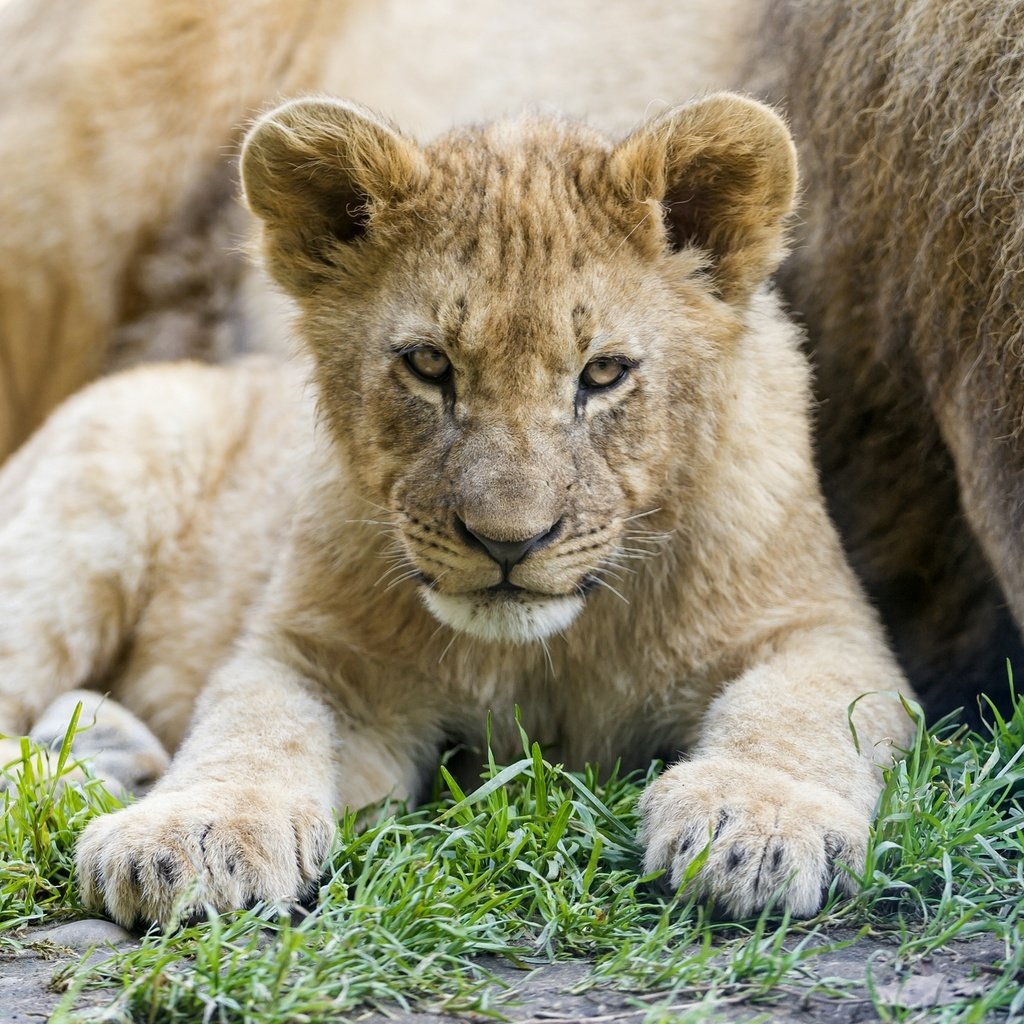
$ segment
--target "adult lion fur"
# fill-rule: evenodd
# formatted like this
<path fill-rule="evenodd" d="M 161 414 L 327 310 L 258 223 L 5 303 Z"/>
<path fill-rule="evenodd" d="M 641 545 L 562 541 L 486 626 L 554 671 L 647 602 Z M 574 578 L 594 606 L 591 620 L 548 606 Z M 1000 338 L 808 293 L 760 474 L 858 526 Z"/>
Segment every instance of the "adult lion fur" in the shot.
<path fill-rule="evenodd" d="M 1024 621 L 1024 93 L 1024 5 L 1003 0 L 893 0 L 883 3 L 840 0 L 772 0 L 765 19 L 756 85 L 786 110 L 798 142 L 804 185 L 802 228 L 783 277 L 793 304 L 809 328 L 817 374 L 820 461 L 831 506 L 856 566 L 883 612 L 903 663 L 936 714 L 965 703 L 970 710 L 980 689 L 1006 700 L 1006 658 L 1023 665 L 1019 627 Z"/>

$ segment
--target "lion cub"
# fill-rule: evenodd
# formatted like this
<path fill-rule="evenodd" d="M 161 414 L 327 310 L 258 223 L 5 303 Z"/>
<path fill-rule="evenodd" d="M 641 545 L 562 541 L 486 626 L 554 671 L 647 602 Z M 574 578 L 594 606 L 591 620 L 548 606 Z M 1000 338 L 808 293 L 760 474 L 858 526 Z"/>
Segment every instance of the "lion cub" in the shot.
<path fill-rule="evenodd" d="M 451 737 L 479 745 L 489 710 L 498 753 L 515 753 L 514 706 L 553 759 L 641 765 L 657 754 L 687 752 L 643 797 L 647 869 L 665 868 L 676 885 L 711 837 L 710 853 L 695 885 L 731 915 L 750 915 L 778 896 L 797 915 L 813 914 L 832 880 L 861 865 L 882 762 L 909 739 L 909 721 L 892 691 L 908 692 L 824 513 L 808 442 L 808 373 L 796 333 L 763 283 L 778 261 L 796 183 L 793 145 L 781 120 L 757 102 L 723 93 L 670 111 L 615 144 L 580 124 L 532 118 L 457 131 L 423 148 L 368 110 L 326 98 L 294 101 L 264 116 L 250 131 L 240 163 L 246 200 L 261 222 L 265 263 L 295 304 L 307 365 L 174 366 L 143 369 L 96 384 L 62 407 L 0 475 L 0 731 L 26 731 L 59 695 L 81 684 L 108 691 L 176 752 L 168 770 L 140 802 L 91 823 L 79 841 L 78 867 L 84 900 L 123 923 L 169 921 L 205 901 L 220 909 L 310 895 L 332 836 L 332 812 L 393 796 L 415 799 Z"/>

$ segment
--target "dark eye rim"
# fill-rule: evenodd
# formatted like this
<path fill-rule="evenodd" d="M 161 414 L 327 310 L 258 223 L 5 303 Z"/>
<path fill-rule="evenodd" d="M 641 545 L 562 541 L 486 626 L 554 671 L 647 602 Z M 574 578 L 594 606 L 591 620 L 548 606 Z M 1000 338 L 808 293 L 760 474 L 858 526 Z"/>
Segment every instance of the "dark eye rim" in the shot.
<path fill-rule="evenodd" d="M 421 343 L 405 347 L 396 353 L 402 360 L 411 373 L 419 380 L 434 386 L 442 386 L 450 382 L 453 371 L 452 365 L 446 354 L 434 345 L 427 343 Z M 445 372 L 437 376 L 429 376 L 422 373 L 415 365 L 412 360 L 413 354 L 424 351 L 432 351 L 444 357 L 448 364 Z"/>
<path fill-rule="evenodd" d="M 638 361 L 622 355 L 599 355 L 589 360 L 580 374 L 578 384 L 580 390 L 586 392 L 596 392 L 607 391 L 620 385 L 628 376 L 630 371 L 634 369 L 639 365 Z M 614 380 L 607 383 L 588 383 L 586 378 L 587 368 L 591 363 L 597 361 L 605 361 L 619 364 L 620 371 Z"/>

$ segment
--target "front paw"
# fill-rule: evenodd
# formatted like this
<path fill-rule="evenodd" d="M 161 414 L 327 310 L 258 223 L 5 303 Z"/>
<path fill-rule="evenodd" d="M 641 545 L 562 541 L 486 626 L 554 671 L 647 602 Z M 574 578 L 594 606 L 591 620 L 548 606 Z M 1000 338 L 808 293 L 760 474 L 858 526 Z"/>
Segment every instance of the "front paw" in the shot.
<path fill-rule="evenodd" d="M 863 867 L 869 824 L 868 815 L 845 798 L 816 783 L 800 780 L 780 770 L 724 758 L 700 758 L 671 767 L 648 788 L 641 801 L 642 839 L 646 848 L 645 868 L 649 871 L 665 869 L 675 889 L 681 886 L 692 863 L 711 842 L 706 861 L 686 889 L 713 902 L 734 918 L 752 916 L 772 902 L 799 917 L 811 917 L 820 909 L 834 878 L 848 894 L 855 890 L 855 882 L 840 864 L 856 872 Z"/>
<path fill-rule="evenodd" d="M 264 789 L 213 785 L 153 794 L 130 807 L 92 821 L 80 838 L 75 858 L 83 902 L 128 927 L 158 922 L 165 926 L 200 913 L 207 904 L 220 912 L 246 907 L 258 901 L 295 901 L 308 897 L 319 876 L 334 830 L 332 816 L 323 808 L 283 794 L 268 795 Z"/>

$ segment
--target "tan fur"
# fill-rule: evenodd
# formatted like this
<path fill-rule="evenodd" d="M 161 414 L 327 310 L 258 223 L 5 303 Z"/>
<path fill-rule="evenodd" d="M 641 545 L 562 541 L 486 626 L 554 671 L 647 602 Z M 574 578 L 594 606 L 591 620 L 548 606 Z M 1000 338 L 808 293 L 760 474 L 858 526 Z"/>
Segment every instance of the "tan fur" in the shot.
<path fill-rule="evenodd" d="M 966 704 L 971 712 L 978 689 L 1006 701 L 1006 660 L 1024 656 L 1019 628 L 1024 622 L 1024 557 L 1021 528 L 1024 420 L 1024 148 L 1024 7 L 999 0 L 912 0 L 852 5 L 841 0 L 775 0 L 763 30 L 762 83 L 788 110 L 800 148 L 805 184 L 804 231 L 784 277 L 795 306 L 810 326 L 821 396 L 821 452 L 826 488 L 858 568 L 879 602 L 912 678 L 938 713 Z"/>
<path fill-rule="evenodd" d="M 112 0 L 75 3 L 14 0 L 0 8 L 0 154 L 5 171 L 0 177 L 0 207 L 5 229 L 0 235 L 0 458 L 22 440 L 55 403 L 105 368 L 116 328 L 139 315 L 133 300 L 138 264 L 176 215 L 200 203 L 238 136 L 237 124 L 279 90 L 315 87 L 323 60 L 326 5 L 259 1 L 243 4 L 173 0 L 139 4 L 129 12 Z"/>
<path fill-rule="evenodd" d="M 129 8 L 115 0 L 11 0 L 0 7 L 0 327 L 0 461 L 26 438 L 55 404 L 101 372 L 145 359 L 179 357 L 221 358 L 228 353 L 281 347 L 281 334 L 266 324 L 265 288 L 252 286 L 237 249 L 246 232 L 231 201 L 241 123 L 283 96 L 317 88 L 361 97 L 390 111 L 423 136 L 432 136 L 459 121 L 516 112 L 534 104 L 596 117 L 621 132 L 642 113 L 733 81 L 753 0 L 636 0 L 628 6 L 612 0 L 473 0 L 134 0 Z"/>
<path fill-rule="evenodd" d="M 108 790 L 124 799 L 145 792 L 167 768 L 169 759 L 166 749 L 143 722 L 121 705 L 94 690 L 72 689 L 53 701 L 32 725 L 29 738 L 45 751 L 47 770 L 56 775 L 58 757 L 75 710 L 81 705 L 73 744 L 72 757 L 83 762 L 83 767 L 70 770 L 66 766 L 61 770 L 60 781 L 64 783 L 82 780 L 85 763 L 92 773 L 103 781 Z M 21 753 L 7 747 L 10 741 L 0 739 L 0 762 L 12 759 Z M 1 789 L 8 779 L 0 778 Z"/>
<path fill-rule="evenodd" d="M 203 900 L 221 908 L 309 892 L 331 833 L 331 810 L 421 791 L 446 740 L 481 746 L 490 712 L 497 757 L 513 757 L 518 740 L 513 708 L 554 760 L 642 766 L 656 753 L 688 752 L 643 798 L 647 865 L 678 880 L 712 833 L 716 841 L 697 886 L 731 914 L 753 913 L 777 894 L 799 915 L 814 912 L 839 863 L 860 864 L 882 764 L 911 732 L 895 692 L 909 692 L 843 558 L 819 494 L 808 441 L 808 374 L 796 333 L 760 282 L 775 266 L 796 183 L 792 143 L 779 117 L 751 100 L 720 94 L 654 118 L 618 144 L 572 121 L 528 118 L 457 131 L 424 148 L 366 109 L 324 98 L 289 104 L 259 120 L 243 148 L 242 177 L 270 271 L 293 297 L 308 363 L 141 369 L 96 385 L 63 406 L 0 476 L 0 606 L 0 731 L 23 731 L 60 692 L 91 680 L 141 716 L 176 754 L 168 772 L 140 803 L 90 824 L 78 848 L 83 897 L 121 921 L 169 920 Z M 548 531 L 545 542 L 506 570 L 515 591 L 493 591 L 505 573 L 472 536 L 510 543 Z M 424 344 L 447 354 L 455 370 L 444 387 L 416 378 L 402 354 Z M 615 388 L 581 394 L 581 372 L 597 356 L 635 364 Z"/>

